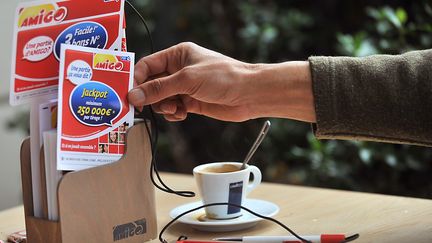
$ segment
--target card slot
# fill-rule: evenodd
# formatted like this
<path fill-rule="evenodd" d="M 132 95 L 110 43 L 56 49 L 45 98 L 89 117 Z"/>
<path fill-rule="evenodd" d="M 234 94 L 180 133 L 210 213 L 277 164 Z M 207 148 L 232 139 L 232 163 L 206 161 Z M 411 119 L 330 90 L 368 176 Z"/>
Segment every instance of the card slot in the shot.
<path fill-rule="evenodd" d="M 80 171 L 68 173 L 60 181 L 58 189 L 58 197 L 60 221 L 52 221 L 33 217 L 32 211 L 31 186 L 30 153 L 30 142 L 28 138 L 22 143 L 21 152 L 21 161 L 24 207 L 28 242 L 35 243 L 65 243 L 86 242 L 90 239 L 95 242 L 113 242 L 117 240 L 134 243 L 149 241 L 157 237 L 157 222 L 156 217 L 154 188 L 147 173 L 150 169 L 151 155 L 150 142 L 144 124 L 140 123 L 130 128 L 126 136 L 126 153 L 119 161 L 106 165 Z"/>
<path fill-rule="evenodd" d="M 45 219 L 39 218 L 34 217 L 33 209 L 32 192 L 31 168 L 30 149 L 30 139 L 28 138 L 22 142 L 21 149 L 21 171 L 22 181 L 23 201 L 25 217 L 25 221 L 27 237 L 27 242 L 36 243 L 61 243 L 60 223 L 57 221 L 50 221 Z M 41 158 L 43 158 L 43 154 L 41 154 Z"/>

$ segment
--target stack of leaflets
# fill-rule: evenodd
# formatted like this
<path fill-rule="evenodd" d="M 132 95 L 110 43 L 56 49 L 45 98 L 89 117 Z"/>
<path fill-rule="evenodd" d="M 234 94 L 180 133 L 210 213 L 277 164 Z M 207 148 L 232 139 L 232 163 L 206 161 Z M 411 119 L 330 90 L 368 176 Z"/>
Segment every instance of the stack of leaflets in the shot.
<path fill-rule="evenodd" d="M 113 162 L 119 159 L 125 151 L 125 134 L 128 128 L 133 125 L 133 108 L 127 101 L 127 93 L 133 87 L 134 54 L 126 52 L 126 44 L 124 10 L 124 0 L 109 1 L 59 0 L 44 0 L 32 2 L 26 2 L 19 5 L 16 11 L 11 73 L 10 105 L 31 104 L 30 121 L 31 158 L 33 204 L 34 217 L 58 220 L 57 191 L 58 184 L 65 171 L 80 170 Z"/>

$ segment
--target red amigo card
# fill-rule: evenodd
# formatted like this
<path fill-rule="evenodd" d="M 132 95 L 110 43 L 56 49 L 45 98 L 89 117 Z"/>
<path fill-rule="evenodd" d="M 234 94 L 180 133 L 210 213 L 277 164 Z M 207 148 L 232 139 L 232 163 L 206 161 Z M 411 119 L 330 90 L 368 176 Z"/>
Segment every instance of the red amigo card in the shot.
<path fill-rule="evenodd" d="M 10 100 L 11 105 L 29 103 L 36 98 L 43 97 L 47 99 L 56 98 L 58 90 L 58 85 L 60 49 L 62 43 L 97 48 L 115 50 L 121 50 L 122 44 L 124 17 L 124 0 L 54 0 L 39 1 L 22 3 L 17 7 L 15 20 L 11 75 Z"/>
<path fill-rule="evenodd" d="M 133 87 L 134 53 L 111 51 L 63 44 L 61 51 L 59 87 L 58 141 L 57 148 L 57 170 L 78 170 L 106 164 L 118 160 L 125 151 L 125 135 L 128 128 L 133 125 L 134 110 L 127 100 L 128 91 Z"/>

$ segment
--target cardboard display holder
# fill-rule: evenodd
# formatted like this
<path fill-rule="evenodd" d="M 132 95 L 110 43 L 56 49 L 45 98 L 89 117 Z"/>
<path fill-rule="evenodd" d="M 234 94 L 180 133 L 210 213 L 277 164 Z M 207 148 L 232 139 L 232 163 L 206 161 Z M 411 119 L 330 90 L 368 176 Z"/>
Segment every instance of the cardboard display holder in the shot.
<path fill-rule="evenodd" d="M 126 151 L 123 157 L 118 161 L 110 164 L 74 172 L 67 173 L 60 182 L 58 188 L 59 221 L 50 221 L 45 219 L 35 218 L 33 213 L 30 150 L 30 140 L 26 138 L 21 147 L 21 168 L 23 197 L 27 238 L 27 243 L 65 243 L 88 242 L 116 242 L 135 243 L 148 241 L 157 237 L 157 229 L 154 188 L 149 177 L 152 156 L 150 142 L 144 123 L 140 123 L 133 126 L 128 130 L 126 140 Z"/>

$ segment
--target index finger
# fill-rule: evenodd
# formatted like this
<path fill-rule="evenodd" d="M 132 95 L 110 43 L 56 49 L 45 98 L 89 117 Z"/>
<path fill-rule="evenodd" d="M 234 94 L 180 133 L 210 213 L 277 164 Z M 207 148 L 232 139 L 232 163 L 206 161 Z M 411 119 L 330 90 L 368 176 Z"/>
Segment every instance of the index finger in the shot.
<path fill-rule="evenodd" d="M 160 51 L 140 59 L 135 66 L 134 78 L 136 84 L 140 84 L 144 82 L 149 79 L 149 77 L 166 73 L 171 74 L 175 73 L 182 68 L 182 51 L 181 45 L 177 45 L 161 51 Z"/>

